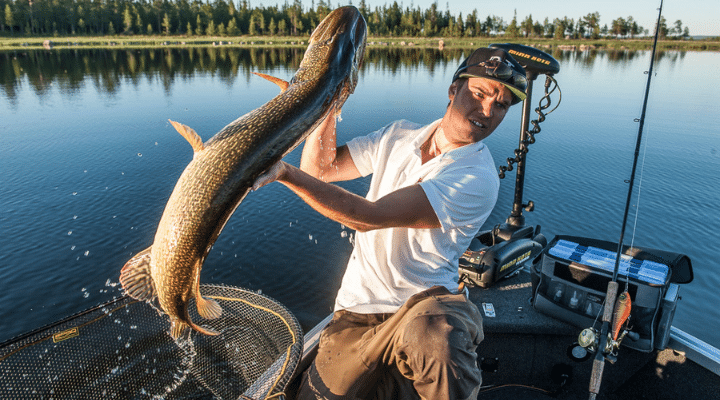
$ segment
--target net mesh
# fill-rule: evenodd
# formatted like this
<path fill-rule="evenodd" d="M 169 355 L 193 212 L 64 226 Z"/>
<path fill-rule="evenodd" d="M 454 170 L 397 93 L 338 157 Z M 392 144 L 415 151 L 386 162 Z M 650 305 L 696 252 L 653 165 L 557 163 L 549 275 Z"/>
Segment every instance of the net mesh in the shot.
<path fill-rule="evenodd" d="M 125 297 L 75 315 L 53 324 L 0 344 L 0 399 L 88 399 L 93 398 L 142 399 L 154 398 L 175 399 L 260 399 L 284 397 L 284 391 L 302 355 L 303 343 L 302 331 L 296 319 L 286 308 L 270 298 L 244 289 L 215 285 L 201 285 L 201 293 L 218 301 L 224 310 L 222 316 L 214 320 L 204 320 L 196 314 L 194 304 L 190 305 L 192 321 L 222 332 L 219 336 L 192 334 L 188 340 L 174 341 L 168 333 L 169 321 L 148 304 Z"/>

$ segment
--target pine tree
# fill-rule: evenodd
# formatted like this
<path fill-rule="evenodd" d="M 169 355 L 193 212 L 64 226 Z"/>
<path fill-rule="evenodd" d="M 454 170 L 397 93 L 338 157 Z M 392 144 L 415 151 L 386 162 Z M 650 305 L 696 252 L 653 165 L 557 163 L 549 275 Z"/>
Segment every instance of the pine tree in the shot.
<path fill-rule="evenodd" d="M 165 13 L 163 18 L 162 27 L 165 35 L 170 35 L 171 25 L 170 19 L 167 13 Z"/>
<path fill-rule="evenodd" d="M 196 25 L 195 34 L 199 36 L 202 36 L 204 33 L 203 25 L 201 16 L 198 13 L 196 20 Z"/>
<path fill-rule="evenodd" d="M 227 34 L 230 36 L 237 36 L 239 33 L 235 17 L 231 18 L 228 24 L 227 30 Z"/>
<path fill-rule="evenodd" d="M 517 21 L 517 14 L 516 9 L 513 20 L 510 23 L 505 31 L 505 36 L 512 37 L 510 38 L 515 38 L 519 36 L 519 29 Z"/>
<path fill-rule="evenodd" d="M 132 32 L 133 24 L 133 17 L 131 13 L 130 7 L 132 6 L 128 5 L 127 5 L 123 14 L 124 32 L 126 33 L 130 33 Z"/>
<path fill-rule="evenodd" d="M 206 35 L 211 36 L 215 36 L 217 33 L 216 27 L 214 22 L 212 19 L 208 24 L 207 28 L 206 29 Z"/>
<path fill-rule="evenodd" d="M 13 11 L 9 4 L 7 4 L 6 3 L 4 13 L 5 11 L 5 25 L 7 25 L 10 31 L 12 37 L 13 35 L 14 37 L 14 32 L 15 20 Z"/>
<path fill-rule="evenodd" d="M 268 34 L 274 36 L 276 33 L 277 28 L 274 17 L 273 19 L 272 17 L 268 26 Z"/>

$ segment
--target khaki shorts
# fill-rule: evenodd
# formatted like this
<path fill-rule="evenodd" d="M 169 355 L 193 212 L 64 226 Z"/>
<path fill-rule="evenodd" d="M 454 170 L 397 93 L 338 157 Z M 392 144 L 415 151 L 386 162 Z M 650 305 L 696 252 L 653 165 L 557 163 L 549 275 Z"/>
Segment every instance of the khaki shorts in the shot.
<path fill-rule="evenodd" d="M 359 314 L 343 310 L 336 312 L 332 320 L 321 334 L 317 356 L 303 376 L 298 399 L 408 399 L 417 398 L 437 400 L 446 399 L 466 399 L 476 395 L 482 380 L 476 360 L 476 348 L 483 339 L 482 317 L 477 307 L 462 294 L 453 294 L 443 287 L 433 287 L 410 298 L 395 314 Z"/>

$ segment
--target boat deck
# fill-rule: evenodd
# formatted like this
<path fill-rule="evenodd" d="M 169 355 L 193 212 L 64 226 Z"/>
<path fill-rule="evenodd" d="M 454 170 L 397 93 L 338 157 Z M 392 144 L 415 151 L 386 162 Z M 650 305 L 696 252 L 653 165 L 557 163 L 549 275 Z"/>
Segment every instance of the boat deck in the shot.
<path fill-rule="evenodd" d="M 592 359 L 577 363 L 568 357 L 567 350 L 576 340 L 581 329 L 538 312 L 530 304 L 532 289 L 530 273 L 523 270 L 517 275 L 499 282 L 489 289 L 469 288 L 469 297 L 482 311 L 483 303 L 492 303 L 496 317 L 485 317 L 483 321 L 485 338 L 478 348 L 478 361 L 483 367 L 483 388 L 478 396 L 479 400 L 511 399 L 515 400 L 544 399 L 572 400 L 589 398 L 589 385 L 592 368 Z M 682 352 L 669 348 L 658 352 L 644 353 L 621 346 L 617 363 L 605 363 L 603 381 L 597 400 L 613 400 L 646 399 L 660 400 L 695 399 L 720 400 L 720 376 L 690 359 Z M 297 370 L 303 371 L 311 360 L 321 329 L 331 320 L 329 316 L 305 335 L 305 355 Z M 291 400 L 295 389 L 292 384 L 289 390 Z"/>
<path fill-rule="evenodd" d="M 581 329 L 537 312 L 530 303 L 532 289 L 529 273 L 523 271 L 518 275 L 501 282 L 489 289 L 470 288 L 470 298 L 482 309 L 482 303 L 492 303 L 496 317 L 484 317 L 485 339 L 478 349 L 479 358 L 484 366 L 483 379 L 484 388 L 490 385 L 497 387 L 483 390 L 478 399 L 501 399 L 511 398 L 515 400 L 552 398 L 565 399 L 588 399 L 588 390 L 593 361 L 574 362 L 567 355 L 567 349 L 575 341 Z M 643 353 L 621 346 L 617 363 L 611 364 L 606 362 L 601 389 L 597 399 L 617 400 L 634 399 L 720 399 L 720 376 L 687 358 L 684 353 L 669 348 L 659 352 Z M 568 376 L 566 383 L 561 386 L 564 374 Z"/>

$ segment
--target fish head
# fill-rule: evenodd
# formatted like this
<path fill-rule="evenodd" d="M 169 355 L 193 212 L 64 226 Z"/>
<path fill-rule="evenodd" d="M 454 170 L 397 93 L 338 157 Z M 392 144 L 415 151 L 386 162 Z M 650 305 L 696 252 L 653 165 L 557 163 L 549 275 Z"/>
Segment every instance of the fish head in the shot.
<path fill-rule="evenodd" d="M 353 92 L 358 80 L 359 70 L 364 56 L 367 33 L 367 25 L 359 10 L 353 6 L 346 6 L 335 9 L 323 19 L 313 32 L 309 40 L 309 45 L 294 80 L 312 79 L 322 76 L 335 77 L 342 80 L 344 97 Z"/>

